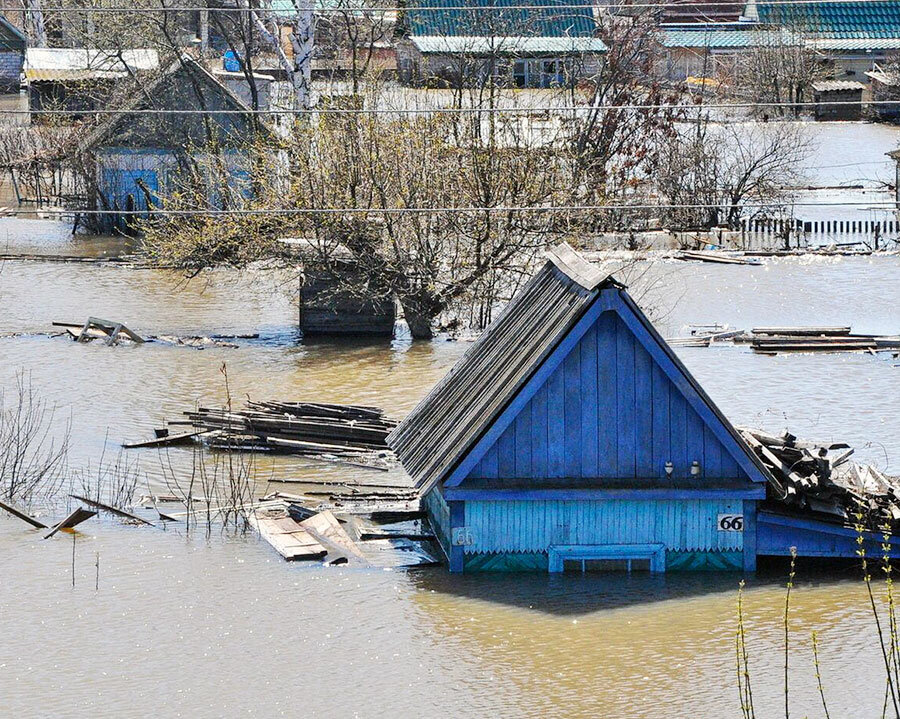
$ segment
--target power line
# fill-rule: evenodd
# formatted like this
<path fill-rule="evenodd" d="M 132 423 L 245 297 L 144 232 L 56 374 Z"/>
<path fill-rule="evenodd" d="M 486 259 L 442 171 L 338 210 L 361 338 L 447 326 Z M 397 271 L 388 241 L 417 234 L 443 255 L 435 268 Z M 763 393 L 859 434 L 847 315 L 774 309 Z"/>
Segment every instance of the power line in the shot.
<path fill-rule="evenodd" d="M 503 213 L 587 212 L 641 210 L 686 209 L 720 209 L 730 206 L 726 203 L 664 204 L 650 204 L 553 205 L 549 206 L 433 207 L 366 208 L 358 207 L 335 208 L 235 209 L 231 210 L 211 209 L 173 209 L 155 208 L 151 211 L 135 210 L 64 209 L 60 208 L 15 210 L 3 212 L 7 216 L 55 214 L 60 215 L 123 215 L 146 216 L 152 214 L 180 216 L 272 216 L 362 214 L 398 215 L 407 214 L 456 214 L 476 212 Z M 897 202 L 889 201 L 864 202 L 854 201 L 828 202 L 804 202 L 784 203 L 792 208 L 803 207 L 852 207 L 887 210 L 897 209 Z M 766 208 L 778 203 L 751 203 L 740 203 L 741 208 Z"/>
<path fill-rule="evenodd" d="M 524 114 L 554 112 L 579 112 L 633 110 L 698 110 L 711 109 L 788 108 L 871 105 L 876 106 L 900 105 L 900 99 L 893 100 L 847 101 L 763 102 L 663 104 L 574 105 L 523 107 L 490 107 L 482 108 L 472 107 L 396 108 L 344 109 L 340 108 L 278 109 L 259 109 L 243 108 L 214 110 L 149 108 L 141 109 L 119 109 L 107 108 L 87 110 L 41 109 L 0 109 L 0 115 L 47 115 L 54 116 L 77 115 L 157 115 L 161 114 L 182 115 L 293 115 L 316 114 L 358 115 L 377 114 L 488 114 L 499 113 Z"/>
<path fill-rule="evenodd" d="M 426 5 L 409 7 L 353 4 L 341 7 L 329 6 L 295 7 L 294 12 L 283 10 L 275 11 L 267 8 L 190 6 L 132 7 L 119 6 L 99 7 L 67 7 L 59 6 L 45 7 L 33 11 L 21 6 L 0 6 L 0 11 L 6 12 L 109 13 L 125 12 L 141 14 L 161 12 L 192 12 L 209 11 L 217 13 L 246 13 L 252 10 L 267 12 L 282 17 L 309 10 L 320 13 L 365 12 L 441 12 L 450 11 L 495 12 L 509 10 L 594 10 L 594 5 L 587 3 L 561 3 L 551 5 L 517 4 L 498 6 L 476 6 L 464 5 L 430 6 Z M 892 2 L 896 0 L 766 0 L 761 4 L 776 6 L 827 5 L 835 4 L 856 5 L 868 5 Z M 672 8 L 695 9 L 692 3 L 681 0 L 673 0 L 669 2 L 654 2 L 624 3 L 609 8 L 614 10 L 661 8 Z M 747 0 L 711 0 L 699 4 L 704 8 L 713 7 L 734 7 L 747 5 Z"/>

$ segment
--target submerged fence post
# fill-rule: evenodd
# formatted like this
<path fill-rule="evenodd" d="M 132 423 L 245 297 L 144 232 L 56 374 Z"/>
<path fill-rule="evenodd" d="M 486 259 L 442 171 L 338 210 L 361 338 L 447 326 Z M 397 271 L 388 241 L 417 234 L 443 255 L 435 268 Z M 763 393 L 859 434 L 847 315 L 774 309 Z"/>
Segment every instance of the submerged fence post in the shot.
<path fill-rule="evenodd" d="M 75 578 L 76 556 L 76 538 L 77 536 L 75 532 L 73 532 L 72 537 L 73 537 L 72 560 L 72 587 L 75 588 L 76 579 Z"/>

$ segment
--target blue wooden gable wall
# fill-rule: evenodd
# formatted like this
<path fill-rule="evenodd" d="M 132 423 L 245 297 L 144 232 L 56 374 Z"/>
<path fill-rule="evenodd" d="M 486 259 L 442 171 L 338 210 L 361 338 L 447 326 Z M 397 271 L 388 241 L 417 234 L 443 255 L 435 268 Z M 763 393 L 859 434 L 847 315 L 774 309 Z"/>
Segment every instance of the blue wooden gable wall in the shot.
<path fill-rule="evenodd" d="M 749 479 L 708 423 L 698 413 L 616 311 L 602 312 L 489 448 L 467 476 L 471 478 L 534 479 L 536 483 L 561 478 L 583 478 L 660 479 L 665 477 L 665 462 L 672 461 L 674 478 L 689 478 L 693 460 L 700 463 L 700 476 L 709 479 Z"/>

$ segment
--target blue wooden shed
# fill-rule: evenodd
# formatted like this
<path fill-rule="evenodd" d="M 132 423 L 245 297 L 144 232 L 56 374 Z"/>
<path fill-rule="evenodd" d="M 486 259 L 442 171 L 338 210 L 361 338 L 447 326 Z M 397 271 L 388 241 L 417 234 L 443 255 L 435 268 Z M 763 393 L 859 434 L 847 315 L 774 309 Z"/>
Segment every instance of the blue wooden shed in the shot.
<path fill-rule="evenodd" d="M 387 439 L 422 493 L 425 506 L 448 557 L 451 571 L 495 570 L 644 569 L 655 572 L 682 569 L 754 570 L 762 541 L 768 554 L 787 554 L 804 530 L 807 534 L 806 554 L 855 557 L 855 539 L 815 522 L 767 510 L 762 533 L 757 515 L 770 487 L 776 498 L 780 485 L 695 380 L 621 285 L 565 246 L 561 246 L 450 371 Z"/>

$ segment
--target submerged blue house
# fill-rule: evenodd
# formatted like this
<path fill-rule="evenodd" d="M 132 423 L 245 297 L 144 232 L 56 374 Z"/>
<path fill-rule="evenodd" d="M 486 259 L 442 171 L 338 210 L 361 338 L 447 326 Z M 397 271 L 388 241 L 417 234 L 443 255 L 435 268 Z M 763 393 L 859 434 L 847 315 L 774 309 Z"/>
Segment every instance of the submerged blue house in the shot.
<path fill-rule="evenodd" d="M 204 204 L 217 208 L 238 204 L 253 193 L 250 168 L 272 135 L 270 130 L 253 116 L 249 107 L 194 58 L 186 55 L 177 58 L 150 80 L 135 87 L 117 109 L 83 136 L 74 155 L 83 159 L 88 206 L 105 212 L 99 216 L 99 230 L 126 229 L 134 213 L 141 217 L 164 209 L 167 197 L 178 194 L 203 195 Z"/>
<path fill-rule="evenodd" d="M 759 554 L 787 555 L 793 545 L 808 555 L 855 556 L 855 533 L 845 528 L 788 516 L 764 504 L 768 490 L 777 498 L 781 486 L 670 349 L 622 286 L 563 244 L 551 251 L 545 264 L 437 386 L 389 436 L 388 442 L 422 493 L 425 506 L 448 557 L 451 571 L 624 569 L 629 570 L 727 569 L 753 571 Z"/>

